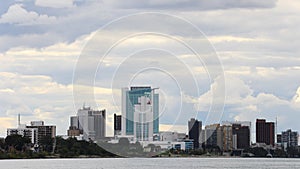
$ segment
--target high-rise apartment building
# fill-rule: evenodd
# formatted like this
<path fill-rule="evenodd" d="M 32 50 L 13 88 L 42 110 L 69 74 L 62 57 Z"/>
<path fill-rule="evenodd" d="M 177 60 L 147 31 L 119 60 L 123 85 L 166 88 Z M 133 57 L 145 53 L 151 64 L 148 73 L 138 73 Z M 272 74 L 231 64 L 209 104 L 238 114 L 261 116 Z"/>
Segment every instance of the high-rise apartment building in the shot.
<path fill-rule="evenodd" d="M 153 141 L 153 134 L 159 134 L 159 94 L 156 94 L 155 91 L 156 88 L 146 87 L 131 87 L 130 90 L 127 88 L 122 88 L 122 123 L 121 121 L 122 129 L 122 135 L 127 136 L 133 136 L 138 141 Z"/>
<path fill-rule="evenodd" d="M 223 135 L 222 133 L 223 143 L 223 151 L 225 151 L 225 152 L 233 150 L 233 142 L 232 129 L 232 125 L 223 125 L 222 127 L 222 131 Z"/>
<path fill-rule="evenodd" d="M 265 143 L 265 144 L 274 146 L 275 140 L 275 123 L 273 122 L 266 122 L 266 120 L 264 119 L 257 119 L 256 122 L 256 142 L 259 143 Z"/>
<path fill-rule="evenodd" d="M 37 133 L 38 137 L 37 142 L 38 143 L 45 137 L 51 138 L 55 138 L 56 136 L 56 126 L 52 125 L 44 125 L 44 121 L 31 121 L 30 126 L 26 126 L 26 128 L 28 128 L 37 129 Z"/>
<path fill-rule="evenodd" d="M 281 135 L 281 145 L 285 147 L 285 148 L 290 147 L 294 147 L 298 146 L 298 139 L 299 135 L 297 131 L 293 131 L 290 129 L 286 130 L 288 131 L 283 131 Z"/>

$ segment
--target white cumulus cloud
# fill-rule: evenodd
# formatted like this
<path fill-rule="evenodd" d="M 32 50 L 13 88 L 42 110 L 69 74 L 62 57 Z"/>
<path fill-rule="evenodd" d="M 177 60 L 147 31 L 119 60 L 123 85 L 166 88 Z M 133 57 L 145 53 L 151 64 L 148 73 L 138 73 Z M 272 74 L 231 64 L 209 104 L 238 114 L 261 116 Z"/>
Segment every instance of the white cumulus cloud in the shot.
<path fill-rule="evenodd" d="M 10 6 L 7 12 L 1 16 L 0 21 L 0 23 L 18 24 L 23 25 L 42 24 L 48 24 L 53 23 L 56 19 L 56 17 L 52 16 L 45 15 L 39 14 L 36 12 L 32 11 L 28 11 L 25 9 L 24 8 L 22 4 L 15 4 L 11 6 Z"/>

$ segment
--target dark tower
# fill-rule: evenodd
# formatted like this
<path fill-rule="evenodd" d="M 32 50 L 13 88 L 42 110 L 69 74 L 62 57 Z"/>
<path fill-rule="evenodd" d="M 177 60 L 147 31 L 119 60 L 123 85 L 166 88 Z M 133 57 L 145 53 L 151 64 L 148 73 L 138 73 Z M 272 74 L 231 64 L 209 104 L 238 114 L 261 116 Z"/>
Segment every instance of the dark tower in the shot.
<path fill-rule="evenodd" d="M 193 139 L 194 141 L 194 149 L 198 149 L 199 147 L 200 141 L 199 143 L 199 138 L 201 133 L 202 127 L 202 122 L 197 120 L 193 118 L 189 121 L 188 120 L 188 124 L 189 134 L 188 132 L 189 139 Z"/>
<path fill-rule="evenodd" d="M 114 135 L 119 135 L 121 132 L 121 122 L 122 118 L 121 115 L 118 115 L 114 114 Z"/>

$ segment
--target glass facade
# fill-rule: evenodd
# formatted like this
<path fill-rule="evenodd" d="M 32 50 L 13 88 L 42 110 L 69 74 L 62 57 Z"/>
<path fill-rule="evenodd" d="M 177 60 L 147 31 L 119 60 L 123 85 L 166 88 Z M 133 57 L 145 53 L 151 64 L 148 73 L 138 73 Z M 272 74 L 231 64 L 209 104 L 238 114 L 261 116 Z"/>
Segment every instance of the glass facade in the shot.
<path fill-rule="evenodd" d="M 191 150 L 195 147 L 194 146 L 193 141 L 185 141 L 185 149 L 186 151 Z"/>
<path fill-rule="evenodd" d="M 145 96 L 151 99 L 152 102 L 151 95 L 152 90 L 151 87 L 131 87 L 129 91 L 126 91 L 126 135 L 133 135 L 134 133 L 134 105 L 139 104 L 139 100 L 138 100 L 141 96 Z M 153 120 L 154 118 L 153 125 L 153 133 L 158 135 L 159 131 L 159 94 L 154 94 L 153 99 Z M 149 127 L 150 126 L 144 126 L 144 133 L 146 129 L 147 131 Z M 137 128 L 137 131 L 141 129 L 141 127 L 139 124 Z M 141 132 L 136 132 L 139 133 Z"/>

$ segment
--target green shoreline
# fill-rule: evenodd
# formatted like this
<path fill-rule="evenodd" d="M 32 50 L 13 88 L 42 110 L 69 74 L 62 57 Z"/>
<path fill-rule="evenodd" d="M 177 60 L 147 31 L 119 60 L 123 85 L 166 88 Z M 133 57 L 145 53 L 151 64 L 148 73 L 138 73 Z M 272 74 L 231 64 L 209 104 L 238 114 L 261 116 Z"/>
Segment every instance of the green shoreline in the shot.
<path fill-rule="evenodd" d="M 277 158 L 300 158 L 300 149 L 294 148 L 287 149 L 287 152 L 281 149 L 271 150 L 268 151 L 261 147 L 256 147 L 243 150 L 241 154 L 238 155 L 232 152 L 223 152 L 218 149 L 193 150 L 187 151 L 173 149 L 163 152 L 162 152 L 160 148 L 154 145 L 147 147 L 148 152 L 138 143 L 130 144 L 128 140 L 122 140 L 117 144 L 110 144 L 103 142 L 97 144 L 91 141 L 83 141 L 72 138 L 64 139 L 60 137 L 52 138 L 48 138 L 42 139 L 42 141 L 38 147 L 34 147 L 26 138 L 18 135 L 8 136 L 3 142 L 0 142 L 0 159 L 57 159 L 80 158 L 128 158 L 133 157 L 137 158 L 141 157 L 164 158 L 266 158 L 270 157 Z"/>

